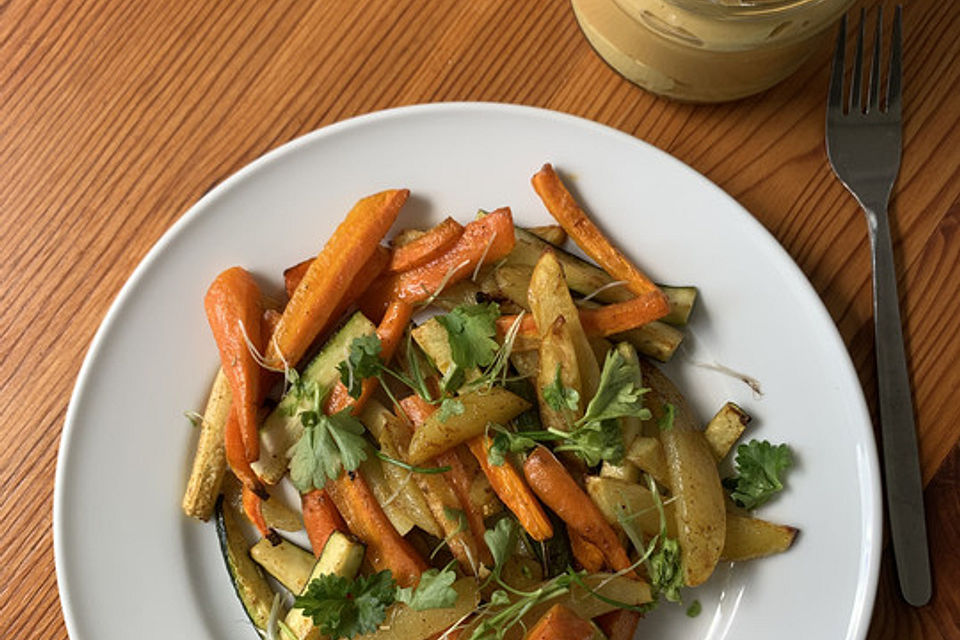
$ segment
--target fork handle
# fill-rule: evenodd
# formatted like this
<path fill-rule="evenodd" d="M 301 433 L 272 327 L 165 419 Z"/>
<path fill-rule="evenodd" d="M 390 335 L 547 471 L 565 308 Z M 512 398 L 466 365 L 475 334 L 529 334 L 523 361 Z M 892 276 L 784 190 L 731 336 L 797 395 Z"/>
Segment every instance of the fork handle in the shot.
<path fill-rule="evenodd" d="M 895 558 L 901 591 L 906 601 L 915 606 L 922 606 L 930 600 L 932 588 L 917 438 L 899 308 L 895 267 L 886 204 L 875 207 L 866 207 L 872 250 L 875 333 L 879 406 L 885 477 L 885 489 Z"/>

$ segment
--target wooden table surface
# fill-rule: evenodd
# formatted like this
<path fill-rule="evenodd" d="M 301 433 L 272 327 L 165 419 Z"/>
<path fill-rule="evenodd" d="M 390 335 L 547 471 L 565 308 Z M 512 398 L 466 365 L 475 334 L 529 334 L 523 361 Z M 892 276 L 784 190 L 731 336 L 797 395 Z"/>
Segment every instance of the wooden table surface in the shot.
<path fill-rule="evenodd" d="M 828 50 L 822 51 L 791 80 L 762 95 L 724 106 L 693 106 L 661 100 L 628 84 L 597 58 L 580 34 L 568 3 L 555 0 L 404 0 L 307 2 L 302 0 L 171 2 L 118 0 L 7 1 L 0 3 L 0 455 L 0 638 L 66 638 L 59 606 L 52 548 L 51 512 L 56 456 L 68 398 L 89 342 L 121 285 L 159 236 L 213 185 L 270 149 L 325 124 L 382 108 L 433 101 L 480 100 L 536 105 L 598 120 L 658 146 L 700 171 L 736 198 L 774 234 L 807 274 L 841 331 L 875 414 L 869 250 L 863 215 L 828 167 L 822 138 Z M 960 638 L 960 492 L 960 346 L 957 308 L 960 276 L 960 3 L 938 0 L 916 0 L 906 6 L 904 160 L 894 195 L 894 242 L 921 447 L 935 585 L 934 602 L 920 610 L 907 607 L 898 597 L 889 548 L 885 552 L 870 638 Z"/>

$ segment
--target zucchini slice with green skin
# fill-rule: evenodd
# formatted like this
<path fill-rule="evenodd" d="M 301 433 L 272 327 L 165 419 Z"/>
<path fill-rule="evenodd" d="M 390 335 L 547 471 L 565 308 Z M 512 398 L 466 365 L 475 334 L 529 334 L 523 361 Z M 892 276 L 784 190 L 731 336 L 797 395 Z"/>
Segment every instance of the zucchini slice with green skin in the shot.
<path fill-rule="evenodd" d="M 595 293 L 593 299 L 606 303 L 614 303 L 631 299 L 635 296 L 624 287 L 613 287 L 597 291 L 615 280 L 600 268 L 566 251 L 560 247 L 551 244 L 522 228 L 515 228 L 516 244 L 514 250 L 508 255 L 506 264 L 533 267 L 545 248 L 552 248 L 563 268 L 568 287 L 573 291 L 585 296 Z M 667 298 L 671 310 L 661 321 L 671 325 L 686 326 L 697 296 L 697 287 L 658 285 Z"/>
<path fill-rule="evenodd" d="M 688 322 L 691 313 L 698 294 L 697 288 L 692 286 L 680 286 L 658 285 L 667 298 L 670 308 L 669 313 L 660 321 L 677 326 L 685 326 Z"/>
<path fill-rule="evenodd" d="M 261 455 L 259 460 L 251 464 L 255 472 L 268 484 L 276 484 L 286 472 L 289 462 L 288 451 L 299 439 L 304 430 L 298 415 L 301 411 L 309 409 L 313 398 L 301 398 L 291 390 L 284 396 L 265 421 L 260 430 Z M 355 338 L 373 334 L 376 328 L 362 313 L 356 312 L 341 329 L 332 336 L 300 376 L 301 381 L 313 381 L 319 385 L 322 400 L 339 379 L 338 364 L 347 358 L 350 346 Z"/>
<path fill-rule="evenodd" d="M 266 628 L 275 593 L 271 588 L 261 570 L 247 553 L 247 542 L 233 513 L 223 505 L 224 498 L 221 493 L 215 504 L 215 518 L 217 535 L 226 567 L 235 591 L 248 617 L 255 627 L 263 632 Z"/>
<path fill-rule="evenodd" d="M 338 531 L 334 531 L 329 537 L 322 551 L 311 572 L 307 584 L 323 575 L 336 575 L 350 579 L 354 578 L 359 571 L 365 554 L 365 548 L 361 543 Z M 318 640 L 322 637 L 310 618 L 303 615 L 302 609 L 294 608 L 288 612 L 284 623 L 294 632 L 298 640 Z M 307 591 L 305 586 L 300 595 Z"/>
<path fill-rule="evenodd" d="M 294 594 L 299 594 L 308 583 L 315 561 L 313 554 L 286 540 L 281 539 L 279 544 L 274 545 L 267 538 L 263 538 L 250 548 L 250 556 L 269 574 Z"/>

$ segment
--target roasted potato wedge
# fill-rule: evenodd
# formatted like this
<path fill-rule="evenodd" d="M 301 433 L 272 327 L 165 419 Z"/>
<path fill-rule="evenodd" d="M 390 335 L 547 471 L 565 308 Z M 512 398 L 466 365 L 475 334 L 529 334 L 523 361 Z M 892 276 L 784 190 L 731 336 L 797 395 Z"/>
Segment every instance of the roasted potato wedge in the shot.
<path fill-rule="evenodd" d="M 554 410 L 544 399 L 544 388 L 554 383 L 558 372 L 563 386 L 581 394 L 582 390 L 579 368 L 572 337 L 569 329 L 563 316 L 557 316 L 549 330 L 542 336 L 539 354 L 538 372 L 536 385 L 541 421 L 545 428 L 552 428 L 562 431 L 568 431 L 568 425 L 580 416 L 582 405 L 575 410 Z"/>
<path fill-rule="evenodd" d="M 707 425 L 704 431 L 704 435 L 715 457 L 719 461 L 726 457 L 736 441 L 738 440 L 749 423 L 751 418 L 745 411 L 733 402 L 727 402 L 714 416 Z"/>
<path fill-rule="evenodd" d="M 417 611 L 401 603 L 395 604 L 388 609 L 386 618 L 377 631 L 371 634 L 358 636 L 358 640 L 419 640 L 432 637 L 444 631 L 459 621 L 478 606 L 480 599 L 477 583 L 473 578 L 463 578 L 455 582 L 451 587 L 458 593 L 458 598 L 453 607 Z"/>
<path fill-rule="evenodd" d="M 534 316 L 541 338 L 550 328 L 558 316 L 563 316 L 569 331 L 576 355 L 579 371 L 583 397 L 592 398 L 596 392 L 600 375 L 600 369 L 589 342 L 580 322 L 578 309 L 574 304 L 563 276 L 563 270 L 553 251 L 548 251 L 541 256 L 533 271 L 527 296 L 530 309 Z"/>
<path fill-rule="evenodd" d="M 799 530 L 794 527 L 770 522 L 760 519 L 727 512 L 725 545 L 721 554 L 721 560 L 732 561 L 741 561 L 771 555 L 785 551 L 790 548 Z"/>
<path fill-rule="evenodd" d="M 619 530 L 621 527 L 620 518 L 629 518 L 636 528 L 649 537 L 660 533 L 660 518 L 653 495 L 647 488 L 637 484 L 611 478 L 588 476 L 585 480 L 586 491 L 608 521 Z M 663 504 L 668 537 L 676 537 L 676 526 L 675 509 L 672 502 Z"/>
<path fill-rule="evenodd" d="M 441 421 L 439 412 L 434 414 L 419 427 L 411 439 L 408 452 L 408 460 L 411 464 L 420 465 L 459 444 L 484 433 L 486 426 L 490 423 L 504 424 L 531 406 L 527 401 L 501 387 L 469 393 L 458 397 L 464 408 L 463 414 L 450 416 L 445 421 Z"/>
<path fill-rule="evenodd" d="M 547 225 L 528 228 L 525 230 L 544 241 L 558 247 L 566 242 L 568 236 L 562 226 L 556 225 Z"/>
<path fill-rule="evenodd" d="M 702 432 L 698 428 L 691 408 L 672 382 L 655 367 L 645 364 L 643 371 L 645 385 L 651 388 L 647 404 L 657 420 L 667 402 L 675 407 L 675 416 L 672 428 L 661 430 L 659 437 L 664 450 L 671 490 L 675 499 L 677 526 L 685 583 L 689 586 L 696 586 L 707 580 L 715 568 L 724 545 L 726 513 L 723 492 L 714 456 Z"/>

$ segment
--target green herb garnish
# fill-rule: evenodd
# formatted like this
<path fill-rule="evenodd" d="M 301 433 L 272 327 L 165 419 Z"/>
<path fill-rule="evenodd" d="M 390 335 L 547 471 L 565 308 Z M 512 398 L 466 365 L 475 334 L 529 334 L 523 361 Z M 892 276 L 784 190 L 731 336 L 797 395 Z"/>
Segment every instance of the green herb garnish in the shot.
<path fill-rule="evenodd" d="M 735 463 L 737 475 L 724 480 L 724 485 L 731 490 L 731 498 L 739 505 L 746 509 L 753 509 L 765 503 L 784 488 L 782 476 L 792 464 L 792 454 L 787 444 L 773 445 L 767 441 L 751 440 L 749 443 L 738 445 Z"/>
<path fill-rule="evenodd" d="M 423 573 L 416 588 L 402 588 L 397 585 L 390 571 L 386 570 L 367 576 L 359 576 L 351 580 L 337 575 L 325 574 L 311 581 L 303 595 L 296 597 L 293 606 L 303 609 L 303 615 L 312 619 L 321 632 L 332 639 L 349 638 L 376 631 L 385 619 L 387 608 L 395 602 L 403 602 L 417 611 L 452 607 L 459 596 L 452 586 L 457 576 L 450 565 L 441 570 L 430 569 Z"/>
<path fill-rule="evenodd" d="M 303 411 L 298 415 L 305 430 L 294 447 L 290 463 L 290 476 L 293 483 L 303 494 L 315 488 L 323 488 L 327 481 L 337 478 L 342 470 L 355 471 L 367 457 L 368 442 L 363 438 L 364 426 L 351 415 L 349 408 L 329 416 L 324 415 L 317 410 Z"/>

